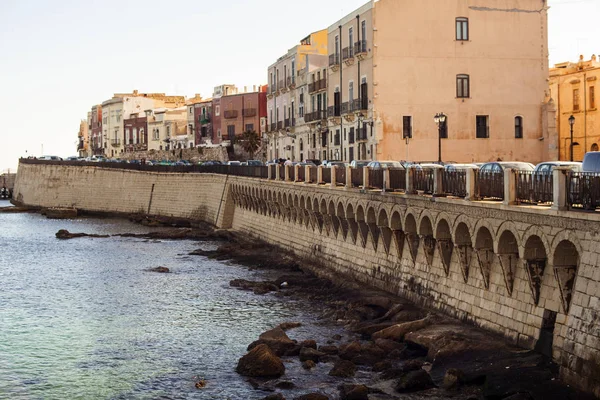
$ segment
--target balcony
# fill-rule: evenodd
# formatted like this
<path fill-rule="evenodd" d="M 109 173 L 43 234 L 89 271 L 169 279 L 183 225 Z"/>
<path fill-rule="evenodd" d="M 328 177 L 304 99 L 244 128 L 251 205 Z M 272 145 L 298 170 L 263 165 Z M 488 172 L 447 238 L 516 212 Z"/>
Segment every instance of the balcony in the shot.
<path fill-rule="evenodd" d="M 335 53 L 337 54 L 330 54 L 329 57 L 329 67 L 335 72 L 339 69 L 340 59 L 339 54 Z"/>
<path fill-rule="evenodd" d="M 270 132 L 272 132 L 276 130 L 276 123 L 271 123 L 270 126 Z"/>
<path fill-rule="evenodd" d="M 286 128 L 290 127 L 290 120 L 291 119 L 287 118 L 285 119 L 284 120 L 284 127 Z"/>
<path fill-rule="evenodd" d="M 350 108 L 350 107 L 352 103 L 350 102 L 343 102 L 341 106 L 341 114 L 346 114 L 352 111 Z"/>
<path fill-rule="evenodd" d="M 211 115 L 209 114 L 204 114 L 199 117 L 199 121 L 200 125 L 206 125 L 210 123 L 211 121 Z"/>
<path fill-rule="evenodd" d="M 367 134 L 367 130 L 366 126 L 362 126 L 364 127 L 359 127 L 357 131 L 357 141 L 359 142 L 363 142 L 368 141 Z"/>
<path fill-rule="evenodd" d="M 350 110 L 351 112 L 364 111 L 368 110 L 368 100 L 367 96 L 362 98 L 352 100 L 351 108 Z"/>
<path fill-rule="evenodd" d="M 279 130 L 283 129 L 283 121 L 278 121 L 277 124 L 277 129 Z"/>
<path fill-rule="evenodd" d="M 354 52 L 358 59 L 361 61 L 365 58 L 368 52 L 367 47 L 367 41 L 365 40 L 361 40 L 354 43 Z"/>
<path fill-rule="evenodd" d="M 255 108 L 247 108 L 249 109 L 244 109 L 242 112 L 243 117 L 255 117 L 257 114 L 257 109 Z"/>
<path fill-rule="evenodd" d="M 354 48 L 351 46 L 347 47 L 342 49 L 342 55 L 343 61 L 347 64 L 345 65 L 350 65 L 354 64 Z"/>
<path fill-rule="evenodd" d="M 315 120 L 326 120 L 327 118 L 327 114 L 328 114 L 327 110 L 323 109 L 324 110 L 318 110 L 314 112 L 313 112 Z"/>
<path fill-rule="evenodd" d="M 313 82 L 309 84 L 309 93 L 313 93 L 321 90 L 325 90 L 327 87 L 327 82 L 326 78 L 324 78 Z"/>
<path fill-rule="evenodd" d="M 234 119 L 238 117 L 238 110 L 225 110 L 224 113 L 224 118 L 227 119 Z"/>
<path fill-rule="evenodd" d="M 340 110 L 340 106 L 341 105 L 337 104 L 336 105 L 328 107 L 328 116 L 331 117 L 338 117 L 341 115 Z"/>
<path fill-rule="evenodd" d="M 282 91 L 285 90 L 284 80 L 280 80 L 278 83 L 278 90 Z"/>
<path fill-rule="evenodd" d="M 119 139 L 113 139 L 111 140 L 111 144 L 113 147 L 117 147 L 121 145 L 121 140 Z"/>
<path fill-rule="evenodd" d="M 287 87 L 292 89 L 295 88 L 296 85 L 295 78 L 292 76 L 288 77 L 287 76 L 286 85 Z"/>

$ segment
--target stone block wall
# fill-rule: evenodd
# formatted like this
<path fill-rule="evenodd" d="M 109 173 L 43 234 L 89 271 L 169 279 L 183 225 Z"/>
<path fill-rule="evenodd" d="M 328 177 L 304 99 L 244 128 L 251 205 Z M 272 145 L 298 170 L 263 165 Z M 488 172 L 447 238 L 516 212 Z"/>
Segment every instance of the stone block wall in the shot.
<path fill-rule="evenodd" d="M 127 160 L 140 160 L 143 158 L 154 161 L 169 160 L 167 161 L 188 160 L 194 162 L 214 160 L 225 162 L 229 161 L 229 159 L 226 147 L 219 146 L 215 147 L 199 147 L 191 149 L 159 150 L 154 150 L 139 152 L 130 152 L 121 154 L 120 158 Z"/>

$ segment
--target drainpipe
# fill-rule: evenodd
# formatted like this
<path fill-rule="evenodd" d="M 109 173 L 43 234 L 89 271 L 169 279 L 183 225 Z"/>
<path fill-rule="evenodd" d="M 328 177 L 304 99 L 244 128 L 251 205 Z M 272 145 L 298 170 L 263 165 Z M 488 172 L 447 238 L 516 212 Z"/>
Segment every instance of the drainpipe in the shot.
<path fill-rule="evenodd" d="M 358 68 L 357 77 L 358 95 L 359 103 L 362 107 L 362 91 L 361 93 L 362 87 L 361 80 L 360 65 L 361 63 L 359 58 L 358 61 Z M 361 32 L 360 27 L 360 15 L 356 15 L 357 25 L 357 35 L 359 46 L 361 46 L 362 45 L 361 40 L 361 35 L 360 37 Z M 355 133 L 355 143 L 357 143 L 357 135 L 358 131 L 356 132 Z M 360 128 L 362 127 L 358 126 L 358 130 L 362 129 Z M 357 158 L 358 156 L 359 155 L 357 151 Z M 360 150 L 360 145 L 358 147 Z M 360 160 L 360 158 L 356 159 Z"/>
<path fill-rule="evenodd" d="M 585 153 L 588 151 L 587 140 L 587 74 L 588 73 L 584 72 L 584 148 L 583 153 L 585 157 Z"/>
<path fill-rule="evenodd" d="M 340 58 L 339 62 L 340 68 L 340 107 L 341 107 L 343 97 L 342 68 L 343 70 L 342 64 L 342 60 L 343 56 L 342 51 L 340 51 Z M 340 158 L 343 159 L 343 141 L 342 137 L 343 133 L 343 119 L 340 114 Z M 340 42 L 339 40 L 340 50 L 342 49 L 342 43 L 343 39 L 342 32 L 342 25 L 339 25 L 339 32 Z"/>

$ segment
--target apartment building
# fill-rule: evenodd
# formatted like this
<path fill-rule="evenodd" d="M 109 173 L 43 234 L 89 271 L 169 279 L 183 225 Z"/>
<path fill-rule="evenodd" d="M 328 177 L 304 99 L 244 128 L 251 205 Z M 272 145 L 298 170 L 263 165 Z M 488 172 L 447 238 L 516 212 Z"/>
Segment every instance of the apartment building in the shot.
<path fill-rule="evenodd" d="M 551 131 L 548 116 L 552 114 L 547 103 L 548 52 L 547 23 L 547 3 L 543 0 L 506 0 L 501 5 L 491 0 L 381 0 L 371 1 L 328 27 L 329 66 L 327 95 L 328 117 L 327 158 L 348 161 L 359 159 L 472 162 L 498 160 L 542 161 L 551 151 Z M 446 121 L 438 124 L 434 117 L 442 113 Z"/>
<path fill-rule="evenodd" d="M 145 111 L 145 117 L 147 121 L 147 131 L 149 135 L 148 142 L 148 150 L 171 150 L 185 148 L 188 141 L 187 107 L 171 108 L 166 108 L 162 107 Z"/>
<path fill-rule="evenodd" d="M 550 71 L 550 95 L 557 107 L 558 153 L 560 160 L 566 160 L 581 161 L 587 151 L 599 151 L 600 139 L 600 113 L 598 109 L 598 101 L 596 97 L 596 86 L 600 86 L 600 63 L 594 54 L 590 60 L 585 61 L 583 56 L 575 63 L 567 62 L 556 64 Z"/>
<path fill-rule="evenodd" d="M 267 90 L 266 86 L 253 86 L 251 93 L 244 88 L 243 93 L 236 90 L 229 94 L 223 94 L 218 100 L 218 104 L 213 103 L 214 108 L 219 108 L 219 123 L 217 137 L 213 136 L 213 143 L 218 144 L 227 141 L 231 142 L 237 136 L 248 131 L 254 131 L 260 134 L 265 131 L 266 117 L 266 95 Z"/>

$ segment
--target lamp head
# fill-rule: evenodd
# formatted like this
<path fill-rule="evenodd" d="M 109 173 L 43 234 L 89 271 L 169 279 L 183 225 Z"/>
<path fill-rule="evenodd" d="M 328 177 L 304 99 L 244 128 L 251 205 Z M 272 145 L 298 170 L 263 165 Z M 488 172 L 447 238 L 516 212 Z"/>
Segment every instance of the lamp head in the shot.
<path fill-rule="evenodd" d="M 572 114 L 569 118 L 569 123 L 572 127 L 573 126 L 575 122 L 575 118 Z"/>

